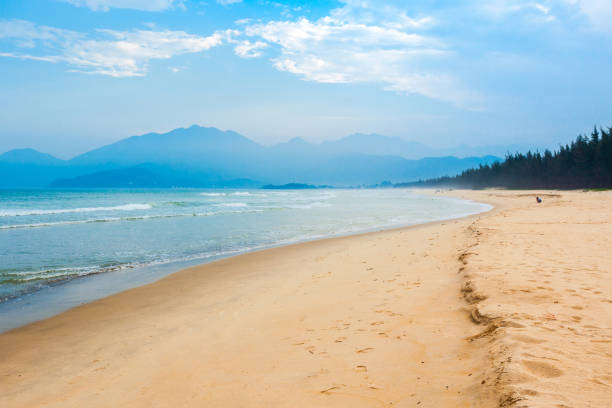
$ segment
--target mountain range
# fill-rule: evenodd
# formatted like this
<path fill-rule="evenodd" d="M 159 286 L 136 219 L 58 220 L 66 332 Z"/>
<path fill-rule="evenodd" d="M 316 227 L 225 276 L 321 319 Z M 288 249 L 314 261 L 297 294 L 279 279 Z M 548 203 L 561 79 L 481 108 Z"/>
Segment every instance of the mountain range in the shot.
<path fill-rule="evenodd" d="M 85 153 L 68 160 L 62 160 L 32 149 L 16 149 L 0 155 L 0 188 L 28 188 L 55 187 L 72 188 L 119 187 L 256 187 L 266 184 L 303 183 L 342 186 L 355 186 L 376 184 L 382 181 L 402 182 L 456 174 L 466 169 L 501 160 L 493 155 L 460 158 L 452 156 L 416 158 L 437 154 L 434 150 L 420 144 L 396 138 L 372 134 L 356 134 L 334 141 L 312 144 L 298 138 L 269 147 L 263 146 L 235 132 L 194 125 L 188 128 L 179 128 L 166 133 L 152 133 L 130 137 Z"/>

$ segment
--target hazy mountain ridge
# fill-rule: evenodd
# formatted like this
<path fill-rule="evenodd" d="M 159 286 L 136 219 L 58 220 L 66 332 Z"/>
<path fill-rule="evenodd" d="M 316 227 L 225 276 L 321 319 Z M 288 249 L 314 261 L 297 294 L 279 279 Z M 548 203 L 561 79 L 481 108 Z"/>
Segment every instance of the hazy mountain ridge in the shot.
<path fill-rule="evenodd" d="M 50 185 L 58 187 L 242 187 L 269 184 L 302 183 L 348 186 L 375 184 L 385 180 L 397 182 L 457 174 L 465 169 L 499 160 L 493 156 L 474 158 L 441 157 L 409 160 L 401 156 L 402 149 L 417 151 L 422 145 L 397 138 L 375 135 L 354 134 L 335 141 L 313 144 L 298 138 L 269 147 L 265 147 L 235 132 L 195 126 L 180 128 L 163 134 L 153 133 L 130 137 L 90 151 L 65 161 L 31 149 L 13 150 L 0 156 L 0 187 L 44 187 Z"/>
<path fill-rule="evenodd" d="M 47 165 L 62 165 L 66 162 L 49 154 L 40 152 L 34 149 L 28 148 L 22 149 L 14 149 L 0 155 L 0 163 L 24 164 Z"/>
<path fill-rule="evenodd" d="M 147 188 L 195 187 L 206 188 L 224 187 L 247 188 L 259 187 L 260 183 L 247 179 L 237 179 L 227 180 L 219 178 L 212 174 L 205 174 L 201 172 L 191 172 L 185 169 L 181 169 L 148 163 L 140 165 L 96 172 L 71 178 L 61 178 L 53 181 L 49 186 L 59 188 L 130 188 L 134 187 Z"/>
<path fill-rule="evenodd" d="M 309 151 L 316 151 L 323 154 L 357 153 L 381 156 L 397 156 L 408 159 L 415 160 L 424 158 L 453 156 L 459 158 L 485 156 L 489 155 L 503 157 L 509 153 L 528 150 L 528 146 L 515 145 L 492 145 L 475 147 L 464 144 L 448 148 L 434 148 L 418 142 L 406 140 L 399 137 L 394 137 L 375 134 L 354 133 L 339 139 L 316 144 L 312 144 L 300 138 L 294 138 L 286 142 L 280 143 L 270 148 L 281 151 L 292 148 L 300 148 Z"/>
<path fill-rule="evenodd" d="M 392 137 L 375 134 L 368 134 L 356 133 L 337 140 L 323 142 L 318 146 L 330 152 L 341 153 L 359 153 L 375 155 L 391 155 L 411 159 L 419 159 L 439 155 L 436 150 L 423 144 L 416 142 L 407 141 L 398 137 Z"/>

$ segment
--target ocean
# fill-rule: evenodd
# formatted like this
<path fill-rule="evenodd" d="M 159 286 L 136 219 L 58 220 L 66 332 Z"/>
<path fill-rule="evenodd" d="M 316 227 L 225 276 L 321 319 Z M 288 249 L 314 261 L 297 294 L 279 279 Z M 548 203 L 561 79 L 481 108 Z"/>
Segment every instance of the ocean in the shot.
<path fill-rule="evenodd" d="M 153 281 L 183 267 L 254 250 L 315 239 L 410 225 L 460 217 L 488 210 L 488 205 L 456 199 L 420 195 L 405 189 L 226 190 L 183 189 L 139 190 L 0 190 L 0 331 L 58 313 L 68 308 L 132 287 Z"/>

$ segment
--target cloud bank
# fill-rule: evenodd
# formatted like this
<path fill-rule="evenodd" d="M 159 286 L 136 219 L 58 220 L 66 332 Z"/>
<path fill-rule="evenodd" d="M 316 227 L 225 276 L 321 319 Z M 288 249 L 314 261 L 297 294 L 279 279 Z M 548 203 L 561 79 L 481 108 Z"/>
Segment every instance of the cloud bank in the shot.
<path fill-rule="evenodd" d="M 0 21 L 0 39 L 14 39 L 19 49 L 38 51 L 37 55 L 31 52 L 16 52 L 0 54 L 7 57 L 54 62 L 65 62 L 71 67 L 71 71 L 120 77 L 145 76 L 150 61 L 168 59 L 181 54 L 202 52 L 222 44 L 228 33 L 218 32 L 206 37 L 188 34 L 182 31 L 172 31 L 134 30 L 128 31 L 98 30 L 89 35 L 67 30 L 44 26 L 21 20 Z"/>
<path fill-rule="evenodd" d="M 315 19 L 304 17 L 292 18 L 281 13 L 280 17 L 266 21 L 245 19 L 237 20 L 234 27 L 204 36 L 180 31 L 151 29 L 114 30 L 100 29 L 85 33 L 41 25 L 22 20 L 0 20 L 0 40 L 8 41 L 14 46 L 8 51 L 0 49 L 0 56 L 67 64 L 70 71 L 119 77 L 145 76 L 153 60 L 167 60 L 179 55 L 200 53 L 224 45 L 232 46 L 237 57 L 248 59 L 267 58 L 275 69 L 295 75 L 306 81 L 333 84 L 377 84 L 382 89 L 395 92 L 420 95 L 467 109 L 480 109 L 485 101 L 483 95 L 463 83 L 459 75 L 450 68 L 462 57 L 451 37 L 440 33 L 456 24 L 449 16 L 474 15 L 489 27 L 502 21 L 544 26 L 566 20 L 588 22 L 591 29 L 612 32 L 612 0 L 492 0 L 487 2 L 461 0 L 452 7 L 428 8 L 429 13 L 418 13 L 418 1 L 411 7 L 400 1 L 380 1 L 344 0 L 340 7 L 330 10 L 325 16 Z M 118 8 L 152 11 L 161 11 L 184 6 L 184 0 L 62 0 L 73 5 L 98 10 Z M 228 5 L 241 0 L 216 0 L 218 4 Z"/>
<path fill-rule="evenodd" d="M 132 9 L 146 11 L 161 11 L 169 9 L 175 6 L 181 6 L 185 0 L 63 0 L 63 1 L 79 7 L 86 7 L 95 11 L 107 11 L 113 8 Z"/>

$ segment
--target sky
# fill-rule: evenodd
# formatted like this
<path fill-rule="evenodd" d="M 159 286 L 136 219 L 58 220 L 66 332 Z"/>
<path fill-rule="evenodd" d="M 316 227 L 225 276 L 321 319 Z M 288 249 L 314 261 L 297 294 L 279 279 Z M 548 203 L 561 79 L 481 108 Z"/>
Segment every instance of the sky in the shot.
<path fill-rule="evenodd" d="M 477 146 L 518 144 L 538 148 L 559 146 L 596 125 L 612 126 L 612 0 L 456 0 L 372 1 L 162 0 L 0 0 L 0 152 L 15 148 L 30 147 L 66 158 L 132 135 L 167 131 L 196 124 L 234 130 L 266 146 L 298 137 L 313 142 L 335 139 L 357 132 L 397 136 L 438 148 L 465 144 Z"/>

